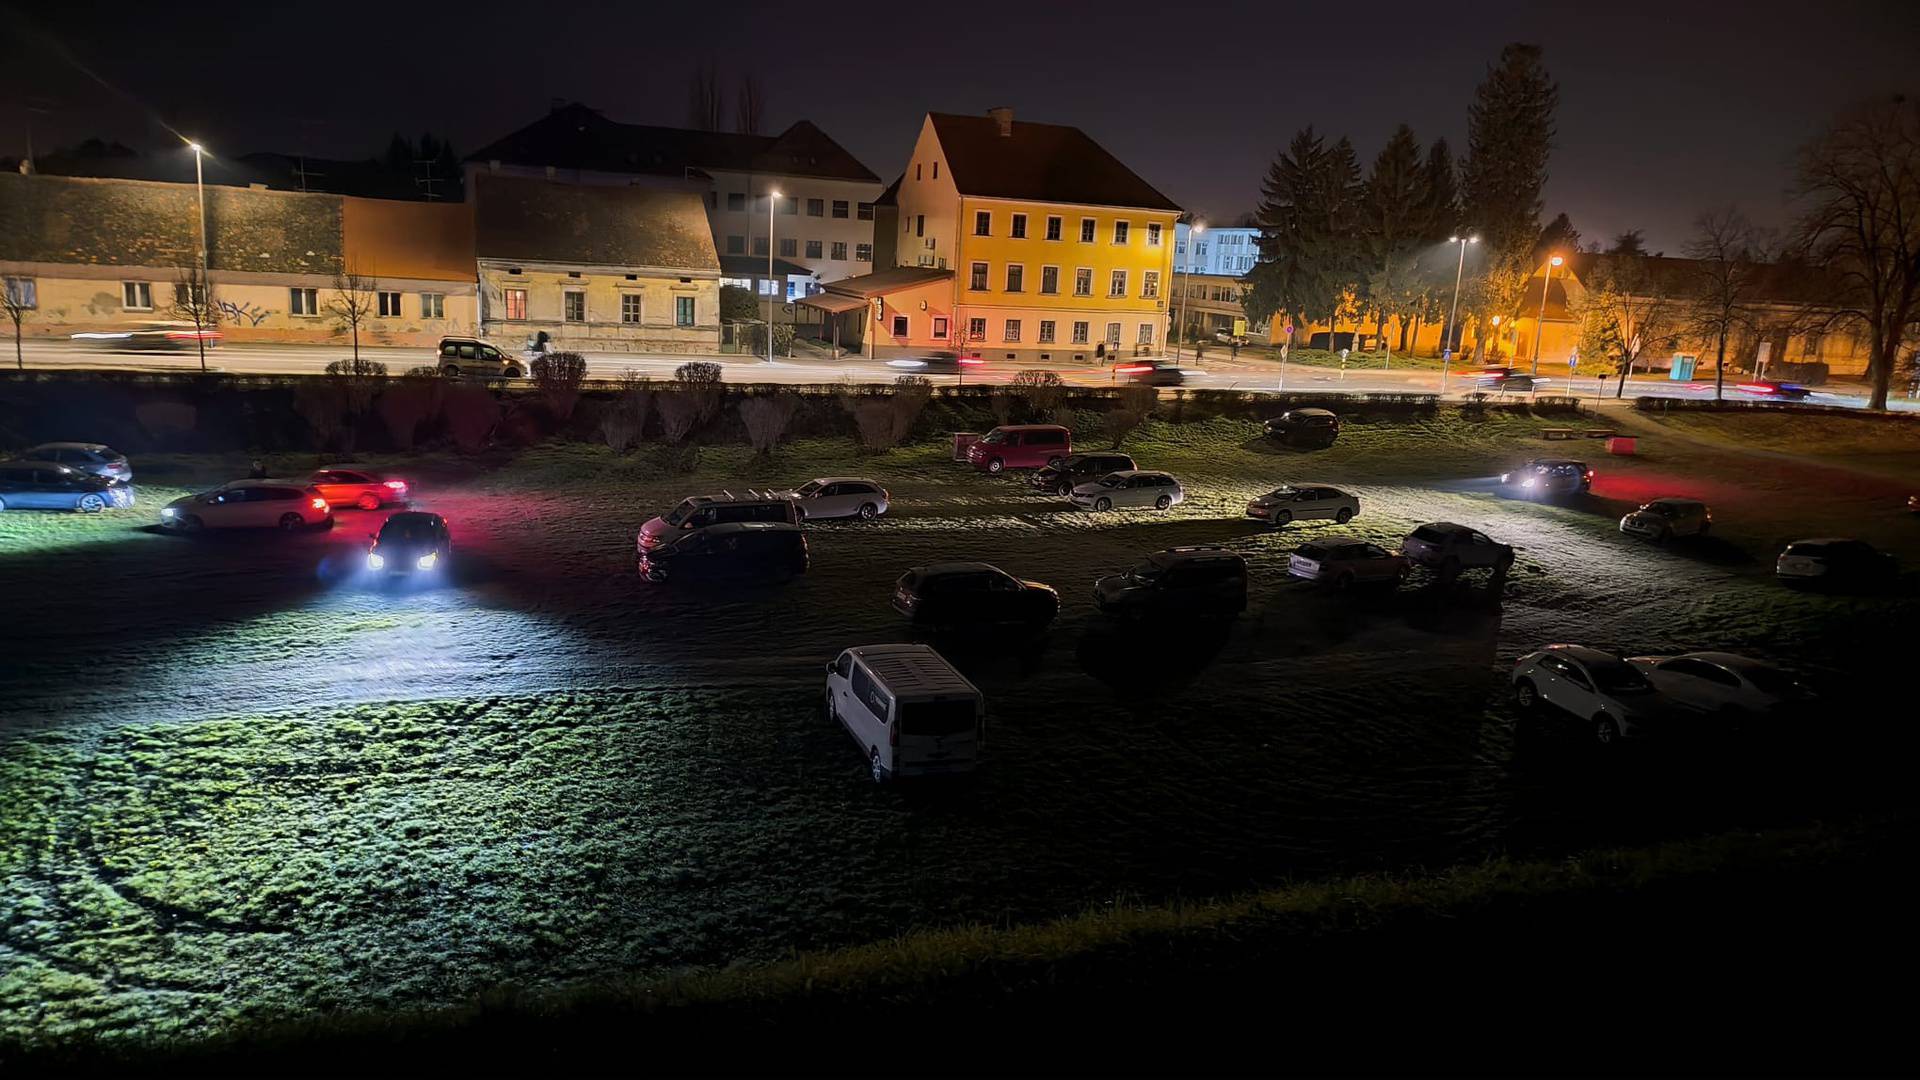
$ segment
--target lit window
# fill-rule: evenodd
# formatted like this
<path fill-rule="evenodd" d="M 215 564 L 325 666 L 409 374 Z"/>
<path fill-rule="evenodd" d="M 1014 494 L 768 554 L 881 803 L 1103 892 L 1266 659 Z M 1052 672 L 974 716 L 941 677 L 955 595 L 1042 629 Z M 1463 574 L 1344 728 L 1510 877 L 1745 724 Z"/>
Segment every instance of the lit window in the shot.
<path fill-rule="evenodd" d="M 527 290 L 514 288 L 504 290 L 505 318 L 509 320 L 525 320 L 527 316 Z"/>
<path fill-rule="evenodd" d="M 872 262 L 872 244 L 861 243 L 855 245 L 855 257 L 856 261 L 865 262 Z"/>

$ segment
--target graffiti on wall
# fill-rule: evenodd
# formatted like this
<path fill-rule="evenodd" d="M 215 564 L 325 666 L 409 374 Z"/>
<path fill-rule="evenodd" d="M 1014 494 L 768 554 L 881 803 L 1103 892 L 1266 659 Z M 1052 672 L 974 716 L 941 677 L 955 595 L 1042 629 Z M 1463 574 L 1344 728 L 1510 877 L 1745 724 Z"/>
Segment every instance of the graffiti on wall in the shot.
<path fill-rule="evenodd" d="M 271 314 L 269 310 L 257 307 L 249 302 L 237 303 L 230 301 L 216 299 L 215 303 L 222 318 L 234 324 L 243 323 L 250 327 L 256 327 Z"/>

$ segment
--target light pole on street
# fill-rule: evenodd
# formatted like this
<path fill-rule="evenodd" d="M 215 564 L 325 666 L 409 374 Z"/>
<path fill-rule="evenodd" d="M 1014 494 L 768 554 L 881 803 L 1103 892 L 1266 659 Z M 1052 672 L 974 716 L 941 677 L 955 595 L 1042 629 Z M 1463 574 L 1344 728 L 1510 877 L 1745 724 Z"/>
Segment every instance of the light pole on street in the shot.
<path fill-rule="evenodd" d="M 1532 374 L 1537 377 L 1539 369 L 1540 351 L 1548 291 L 1550 286 L 1553 269 L 1563 264 L 1563 256 L 1555 255 L 1550 258 L 1543 283 L 1542 296 L 1536 327 L 1536 338 L 1533 349 Z"/>
<path fill-rule="evenodd" d="M 1178 316 L 1179 322 L 1175 361 L 1180 361 L 1187 331 L 1187 323 L 1185 319 L 1191 283 L 1191 262 L 1193 255 L 1197 249 L 1198 239 L 1205 229 L 1204 223 L 1196 222 L 1190 230 L 1188 249 L 1183 257 L 1181 270 L 1185 273 L 1185 279 Z"/>
<path fill-rule="evenodd" d="M 1441 386 L 1441 394 L 1445 393 L 1448 369 L 1450 365 L 1450 355 L 1453 347 L 1458 304 L 1464 266 L 1464 258 L 1467 246 L 1478 242 L 1478 237 L 1471 235 L 1466 237 L 1456 236 L 1450 237 L 1449 243 L 1457 243 L 1460 247 L 1456 272 L 1456 279 L 1451 308 L 1442 341 L 1443 355 L 1443 364 Z"/>
<path fill-rule="evenodd" d="M 196 342 L 198 347 L 200 366 L 204 374 L 206 370 L 205 341 L 205 330 L 200 312 L 206 311 L 210 302 L 210 284 L 208 262 L 208 245 L 203 177 L 203 146 L 190 140 L 187 144 L 195 156 L 196 176 L 196 190 L 198 206 L 198 260 L 200 272 L 200 280 L 197 286 L 201 294 L 198 298 L 193 295 L 194 287 L 190 285 L 187 300 L 196 313 Z"/>
<path fill-rule="evenodd" d="M 768 314 L 766 326 L 767 346 L 767 360 L 770 365 L 773 361 L 773 317 L 774 295 L 774 217 L 775 207 L 781 195 L 777 188 L 769 191 L 769 229 L 768 240 L 769 244 L 768 265 Z"/>

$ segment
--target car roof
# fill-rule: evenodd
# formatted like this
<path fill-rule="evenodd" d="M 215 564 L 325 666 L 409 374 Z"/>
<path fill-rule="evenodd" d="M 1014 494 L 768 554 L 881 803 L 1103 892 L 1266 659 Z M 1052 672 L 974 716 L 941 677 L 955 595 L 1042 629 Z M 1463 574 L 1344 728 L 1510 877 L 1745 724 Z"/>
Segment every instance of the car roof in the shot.
<path fill-rule="evenodd" d="M 975 561 L 950 561 L 923 565 L 910 568 L 910 572 L 924 577 L 946 574 L 988 571 L 1003 573 L 999 568 L 988 563 Z"/>
<path fill-rule="evenodd" d="M 376 471 L 364 465 L 348 463 L 324 465 L 319 467 L 314 472 L 329 471 L 343 471 L 361 473 L 374 476 Z"/>
<path fill-rule="evenodd" d="M 1771 670 L 1778 666 L 1765 661 L 1735 654 L 1717 651 L 1695 651 L 1682 654 L 1667 659 L 1696 659 L 1732 670 Z"/>
<path fill-rule="evenodd" d="M 431 524 L 445 524 L 440 514 L 422 511 L 400 511 L 389 516 L 383 524 L 390 524 L 397 521 L 408 523 L 416 520 Z"/>
<path fill-rule="evenodd" d="M 1179 561 L 1244 560 L 1238 553 L 1222 547 L 1209 545 L 1205 546 L 1189 546 L 1166 549 L 1150 553 L 1149 558 L 1169 562 Z"/>
<path fill-rule="evenodd" d="M 1478 531 L 1466 526 L 1450 522 L 1430 522 L 1416 526 L 1414 531 L 1421 529 L 1431 529 L 1454 533 L 1470 533 Z"/>
<path fill-rule="evenodd" d="M 1690 497 L 1666 496 L 1649 500 L 1649 504 L 1690 505 L 1699 505 L 1704 504 L 1702 500 Z"/>
<path fill-rule="evenodd" d="M 1551 644 L 1540 651 L 1592 663 L 1607 663 L 1620 662 L 1620 658 L 1603 650 L 1576 644 Z"/>
<path fill-rule="evenodd" d="M 728 503 L 781 502 L 789 501 L 781 497 L 758 493 L 749 491 L 741 494 L 734 494 L 730 492 L 723 492 L 715 494 L 689 496 L 681 501 L 702 505 Z"/>
<path fill-rule="evenodd" d="M 98 452 L 103 451 L 112 451 L 106 444 L 79 442 L 55 441 L 43 443 L 27 448 L 27 452 L 46 449 L 75 449 Z"/>
<path fill-rule="evenodd" d="M 1787 546 L 1812 545 L 1855 544 L 1862 542 L 1854 538 L 1844 537 L 1816 537 L 1791 540 Z"/>
<path fill-rule="evenodd" d="M 1013 431 L 1040 430 L 1058 430 L 1065 431 L 1069 430 L 1065 425 L 1051 424 L 1012 424 L 1008 425 L 998 425 L 992 430 Z"/>
<path fill-rule="evenodd" d="M 1332 417 L 1337 415 L 1330 410 L 1314 407 L 1307 407 L 1289 410 L 1282 415 L 1301 417 L 1314 417 L 1323 416 Z"/>
<path fill-rule="evenodd" d="M 292 479 L 288 478 L 251 478 L 231 480 L 208 490 L 216 491 L 257 486 L 277 486 L 304 489 L 311 486 L 311 481 L 307 478 Z"/>
<path fill-rule="evenodd" d="M 846 476 L 828 476 L 815 478 L 809 482 L 825 484 L 853 482 L 873 484 L 879 487 L 879 482 L 868 477 Z"/>
<path fill-rule="evenodd" d="M 1130 477 L 1137 476 L 1164 476 L 1172 479 L 1171 474 L 1160 470 L 1126 469 L 1128 470 L 1116 470 L 1108 475 L 1117 475 Z"/>
<path fill-rule="evenodd" d="M 724 536 L 750 532 L 801 532 L 800 526 L 787 522 L 729 522 L 711 526 L 690 535 L 699 536 Z"/>
<path fill-rule="evenodd" d="M 860 659 L 894 696 L 942 693 L 980 693 L 977 689 L 934 649 L 924 644 L 881 644 L 855 647 L 846 650 Z"/>
<path fill-rule="evenodd" d="M 1528 465 L 1545 466 L 1573 465 L 1585 467 L 1585 462 L 1573 459 L 1557 458 L 1535 458 L 1528 461 Z"/>

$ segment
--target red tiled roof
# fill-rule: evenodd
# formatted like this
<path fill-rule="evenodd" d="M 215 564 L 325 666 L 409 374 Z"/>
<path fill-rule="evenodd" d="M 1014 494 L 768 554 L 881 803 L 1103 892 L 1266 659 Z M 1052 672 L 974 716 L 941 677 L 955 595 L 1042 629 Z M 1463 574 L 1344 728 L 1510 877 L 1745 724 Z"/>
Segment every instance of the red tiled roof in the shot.
<path fill-rule="evenodd" d="M 1002 135 L 999 121 L 992 117 L 931 113 L 930 117 L 961 195 L 1160 210 L 1178 212 L 1182 209 L 1078 128 L 1013 120 L 1009 134 Z"/>

